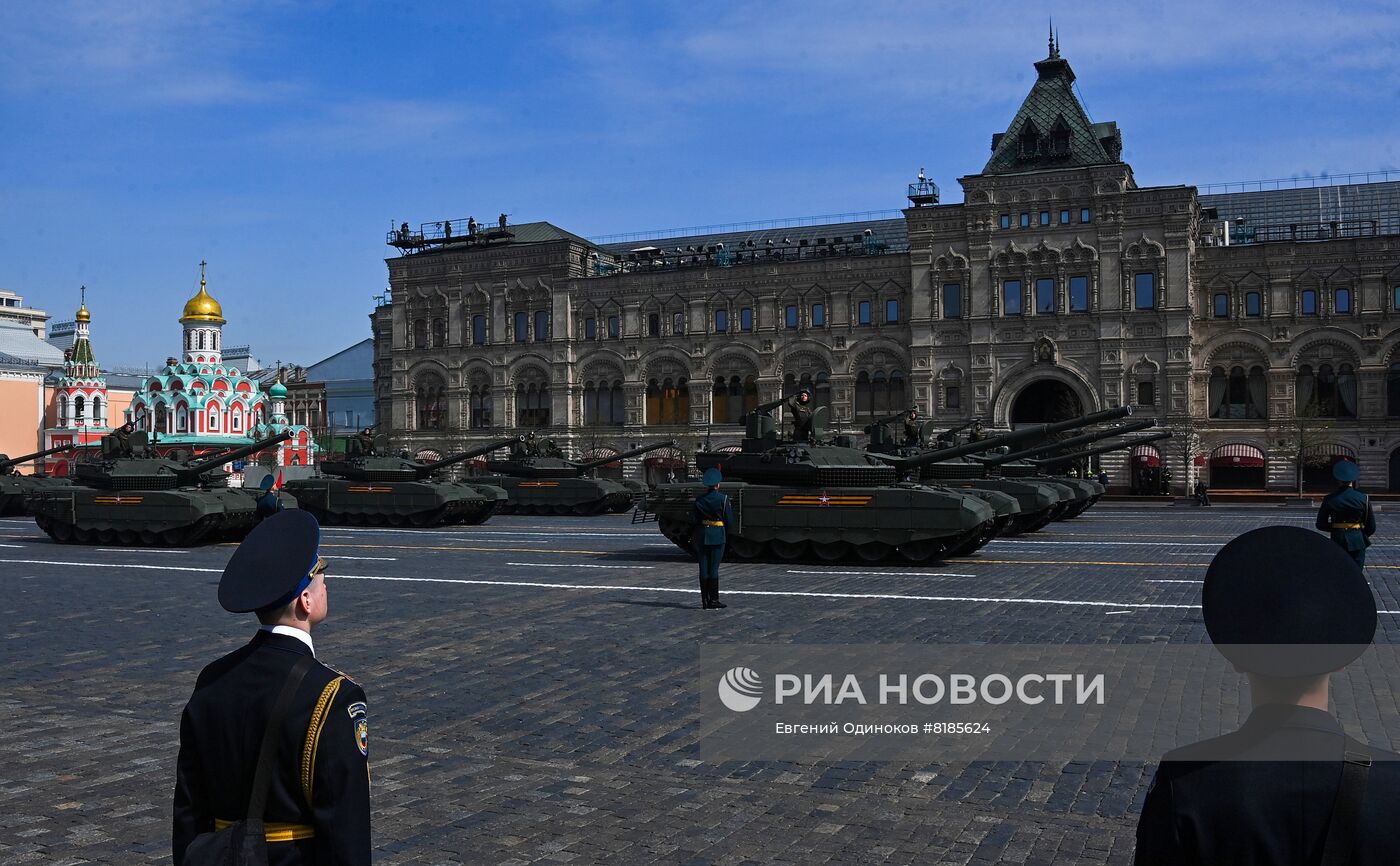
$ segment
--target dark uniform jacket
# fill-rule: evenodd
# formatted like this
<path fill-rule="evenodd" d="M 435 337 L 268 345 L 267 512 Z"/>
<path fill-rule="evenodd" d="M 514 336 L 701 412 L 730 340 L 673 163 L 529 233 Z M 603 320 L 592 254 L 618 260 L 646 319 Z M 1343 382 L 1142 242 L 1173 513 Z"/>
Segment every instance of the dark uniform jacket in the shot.
<path fill-rule="evenodd" d="M 811 438 L 813 406 L 812 402 L 803 403 L 798 400 L 798 395 L 794 394 L 785 400 L 785 405 L 790 414 L 794 427 L 794 439 L 798 441 L 805 441 Z"/>
<path fill-rule="evenodd" d="M 366 697 L 360 686 L 318 662 L 306 673 L 282 726 L 278 768 L 273 775 L 264 816 L 270 839 L 292 838 L 267 845 L 271 865 L 316 864 L 323 866 L 367 866 L 370 862 L 369 794 Z M 261 741 L 271 708 L 292 665 L 312 650 L 296 638 L 260 630 L 250 643 L 204 668 L 182 716 L 173 817 L 173 863 L 181 866 L 186 848 L 197 834 L 216 830 L 216 821 L 235 821 L 245 816 Z"/>
<path fill-rule="evenodd" d="M 1356 866 L 1377 866 L 1400 863 L 1400 835 L 1395 824 L 1400 797 L 1400 755 L 1367 746 L 1346 736 L 1331 714 L 1312 708 L 1277 705 L 1256 708 L 1240 731 L 1170 752 L 1162 761 L 1148 793 L 1137 830 L 1136 866 L 1188 866 L 1194 864 L 1241 866 L 1308 866 L 1319 862 L 1341 776 L 1343 751 L 1368 755 L 1372 760 L 1351 861 Z M 1295 760 L 1301 754 L 1320 760 Z"/>
<path fill-rule="evenodd" d="M 726 528 L 733 524 L 733 515 L 729 497 L 716 490 L 710 490 L 696 498 L 693 507 L 693 519 L 696 523 L 696 544 L 703 546 L 724 546 L 727 540 Z M 715 522 L 724 524 L 716 527 Z"/>
<path fill-rule="evenodd" d="M 1362 492 L 1348 485 L 1324 497 L 1317 516 L 1316 528 L 1329 533 L 1334 541 L 1350 552 L 1363 550 L 1371 544 L 1370 537 L 1377 529 L 1369 498 Z M 1339 524 L 1357 524 L 1360 528 L 1352 529 L 1337 528 Z"/>

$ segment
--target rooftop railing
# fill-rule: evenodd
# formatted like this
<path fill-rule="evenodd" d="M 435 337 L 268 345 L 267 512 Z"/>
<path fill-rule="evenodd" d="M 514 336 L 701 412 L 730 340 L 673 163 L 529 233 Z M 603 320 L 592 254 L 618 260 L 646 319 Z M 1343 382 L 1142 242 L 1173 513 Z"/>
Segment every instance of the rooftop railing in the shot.
<path fill-rule="evenodd" d="M 1233 182 L 1198 184 L 1197 189 L 1199 195 L 1217 195 L 1233 193 L 1342 186 L 1369 183 L 1400 181 L 1400 170 L 1378 170 L 1373 171 L 1339 174 Z"/>
<path fill-rule="evenodd" d="M 670 270 L 704 267 L 730 267 L 754 263 L 771 263 L 836 257 L 873 256 L 907 252 L 908 242 L 892 243 L 867 229 L 864 233 L 785 242 L 766 241 L 761 244 L 751 241 L 731 246 L 722 243 L 693 245 L 668 249 L 650 246 L 609 257 L 596 253 L 590 254 L 590 268 L 593 276 L 609 276 L 621 273 Z"/>

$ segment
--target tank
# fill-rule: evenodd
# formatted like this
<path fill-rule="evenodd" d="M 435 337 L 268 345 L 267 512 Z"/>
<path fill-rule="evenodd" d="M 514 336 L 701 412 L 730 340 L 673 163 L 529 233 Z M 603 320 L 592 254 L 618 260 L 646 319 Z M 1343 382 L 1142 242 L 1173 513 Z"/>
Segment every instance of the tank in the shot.
<path fill-rule="evenodd" d="M 60 543 L 97 543 L 105 545 L 184 546 L 207 542 L 240 540 L 260 520 L 256 502 L 262 490 L 227 487 L 228 474 L 219 468 L 291 438 L 291 433 L 284 433 L 209 457 L 191 461 L 177 461 L 157 455 L 146 432 L 131 433 L 127 450 L 111 435 L 103 437 L 101 454 L 76 464 L 72 486 L 33 493 L 25 503 L 41 529 Z M 282 495 L 283 507 L 295 507 L 295 500 Z"/>
<path fill-rule="evenodd" d="M 72 445 L 65 445 L 13 458 L 0 453 L 0 517 L 26 514 L 25 502 L 28 496 L 41 491 L 56 489 L 69 486 L 70 482 L 66 479 L 19 474 L 17 467 L 21 464 L 60 452 L 71 450 Z"/>
<path fill-rule="evenodd" d="M 355 452 L 343 460 L 321 462 L 318 476 L 286 482 L 283 489 L 297 500 L 298 506 L 313 513 L 323 524 L 385 525 L 422 527 L 460 524 L 481 525 L 507 497 L 506 491 L 493 485 L 435 478 L 436 474 L 449 467 L 520 441 L 518 437 L 508 437 L 431 462 Z"/>
<path fill-rule="evenodd" d="M 1062 469 L 1074 461 L 1109 452 L 1141 443 L 1170 438 L 1170 431 L 1151 436 L 1043 459 L 1023 459 L 1020 454 L 999 455 L 991 460 L 998 461 L 1000 471 L 1009 476 L 1021 478 L 1033 478 L 1062 484 L 1076 490 L 1076 500 L 1067 513 L 1058 519 L 1066 520 L 1076 518 L 1094 504 L 1106 489 L 1095 480 L 1053 474 L 1053 470 Z M 1094 441 L 1127 432 L 1125 427 L 1102 431 L 1093 437 L 1077 437 L 1082 445 L 1087 441 Z M 1054 443 L 1058 447 L 1063 447 L 1063 443 Z M 1141 429 L 1135 425 L 1128 425 L 1135 429 Z M 1043 453 L 1045 449 L 1035 449 Z"/>
<path fill-rule="evenodd" d="M 994 492 L 1015 497 L 1021 510 L 1010 519 L 1001 534 L 1011 536 L 1037 531 L 1068 513 L 1079 494 L 1071 486 L 1035 479 L 1015 479 L 995 476 L 986 469 L 989 458 L 966 455 L 924 464 L 919 475 L 925 483 L 941 485 L 965 492 L 984 494 Z M 1131 409 L 1124 406 L 1045 425 L 1037 439 L 1131 415 Z M 891 418 L 884 418 L 867 428 L 871 435 L 870 451 L 909 457 L 928 452 L 921 446 L 898 445 L 890 439 L 888 428 Z M 957 435 L 955 430 L 939 436 L 940 442 Z"/>
<path fill-rule="evenodd" d="M 1043 433 L 1044 425 L 912 457 L 878 455 L 856 447 L 848 436 L 824 442 L 826 408 L 813 411 L 814 442 L 780 441 L 768 412 L 783 404 L 781 400 L 761 405 L 748 416 L 746 435 L 738 452 L 707 452 L 697 456 L 697 468 L 718 467 L 725 476 L 724 490 L 733 501 L 735 524 L 727 534 L 729 551 L 740 559 L 771 555 L 783 560 L 811 556 L 831 562 L 852 555 L 870 563 L 890 559 L 919 563 L 964 554 L 987 542 L 998 518 L 995 506 L 974 495 L 920 483 L 917 476 L 923 464 L 1023 441 Z M 692 552 L 692 503 L 704 485 L 692 482 L 660 485 L 648 499 L 648 509 L 655 514 L 662 533 L 681 548 Z"/>
<path fill-rule="evenodd" d="M 497 510 L 506 513 L 545 514 L 589 516 L 610 512 L 619 513 L 632 509 L 637 494 L 635 489 L 622 481 L 592 477 L 588 473 L 603 465 L 676 445 L 671 440 L 637 448 L 618 454 L 582 462 L 565 459 L 556 452 L 542 454 L 523 445 L 514 449 L 508 460 L 487 461 L 486 470 L 492 474 L 474 480 L 503 488 L 508 496 L 507 501 L 497 506 Z"/>

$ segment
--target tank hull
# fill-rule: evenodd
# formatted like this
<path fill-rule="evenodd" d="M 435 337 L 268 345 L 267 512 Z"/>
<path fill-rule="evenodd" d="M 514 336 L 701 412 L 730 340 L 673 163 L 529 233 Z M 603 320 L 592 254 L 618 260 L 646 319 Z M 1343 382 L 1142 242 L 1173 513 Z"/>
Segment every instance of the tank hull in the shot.
<path fill-rule="evenodd" d="M 745 559 L 771 555 L 782 560 L 810 557 L 830 562 L 852 556 L 867 562 L 890 560 L 922 563 L 978 547 L 998 518 L 993 507 L 981 499 L 958 492 L 909 483 L 872 487 L 809 488 L 725 481 L 724 492 L 732 498 L 736 525 L 727 533 L 729 554 Z M 648 496 L 647 509 L 655 514 L 662 533 L 680 548 L 693 553 L 692 503 L 705 488 L 693 482 L 657 486 Z"/>
<path fill-rule="evenodd" d="M 633 504 L 633 492 L 623 484 L 612 480 L 580 477 L 538 478 L 520 478 L 509 476 L 486 476 L 473 478 L 472 483 L 489 485 L 503 489 L 507 495 L 507 500 L 496 507 L 503 513 L 544 514 L 590 516 L 611 512 L 627 511 Z"/>
<path fill-rule="evenodd" d="M 282 489 L 296 499 L 299 507 L 312 513 L 324 524 L 381 525 L 426 527 L 466 523 L 479 524 L 487 520 L 498 504 L 495 492 L 477 490 L 476 486 L 458 482 L 405 482 L 361 481 L 330 477 L 315 477 L 287 482 Z"/>
<path fill-rule="evenodd" d="M 0 517 L 23 515 L 27 513 L 26 500 L 30 495 L 46 491 L 65 489 L 72 486 L 68 479 L 20 475 L 0 476 Z"/>
<path fill-rule="evenodd" d="M 33 493 L 26 502 L 40 529 L 60 543 L 142 546 L 181 546 L 240 540 L 260 521 L 255 501 L 262 491 L 238 488 L 146 490 L 114 491 L 77 486 Z M 296 507 L 295 501 L 286 495 L 279 497 L 285 507 Z"/>

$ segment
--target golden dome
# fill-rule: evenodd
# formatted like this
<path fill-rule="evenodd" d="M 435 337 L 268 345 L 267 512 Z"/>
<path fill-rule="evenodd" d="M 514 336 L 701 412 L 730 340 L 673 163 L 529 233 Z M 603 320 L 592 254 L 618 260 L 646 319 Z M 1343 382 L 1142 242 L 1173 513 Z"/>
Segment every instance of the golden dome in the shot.
<path fill-rule="evenodd" d="M 85 306 L 81 304 L 75 315 L 75 322 L 90 322 L 91 315 Z"/>
<path fill-rule="evenodd" d="M 199 292 L 185 304 L 180 321 L 184 323 L 189 322 L 200 322 L 222 325 L 227 322 L 222 315 L 222 308 L 218 301 L 207 292 L 207 285 L 204 272 L 205 263 L 201 261 L 201 278 Z"/>

